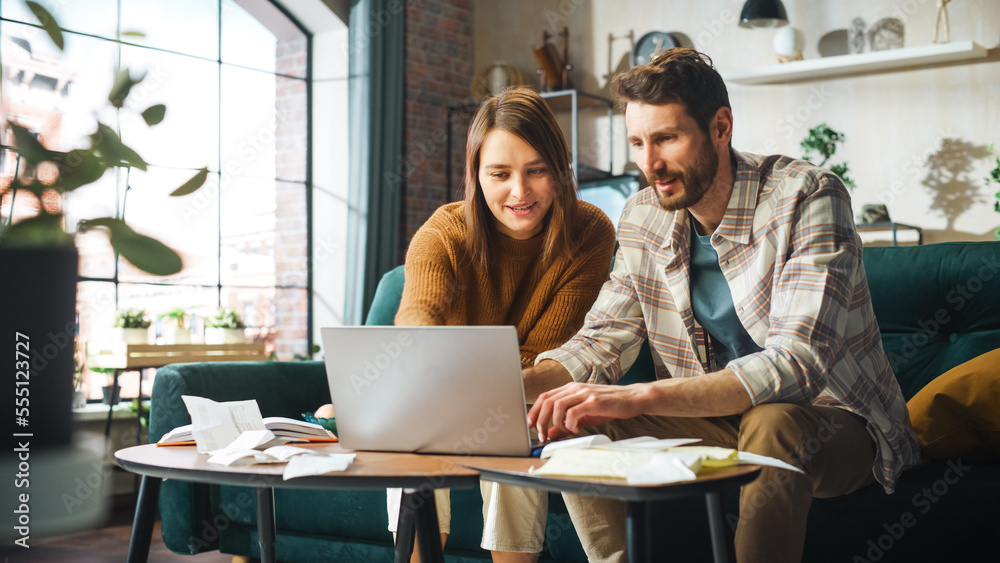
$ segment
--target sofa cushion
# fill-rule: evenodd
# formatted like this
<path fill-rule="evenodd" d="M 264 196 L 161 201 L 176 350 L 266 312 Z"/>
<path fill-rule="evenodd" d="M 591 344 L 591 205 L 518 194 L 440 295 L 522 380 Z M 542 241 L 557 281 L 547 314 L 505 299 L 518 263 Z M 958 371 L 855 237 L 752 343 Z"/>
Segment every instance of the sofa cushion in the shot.
<path fill-rule="evenodd" d="M 948 371 L 934 380 L 915 395 L 908 403 L 911 420 L 924 456 L 938 460 L 961 459 L 987 459 L 1000 460 L 1000 370 L 1000 348 L 977 357 Z"/>
<path fill-rule="evenodd" d="M 956 366 L 996 348 L 1000 338 L 1000 284 L 1000 242 L 960 242 L 904 247 L 864 247 L 863 257 L 869 288 L 885 351 L 907 401 L 939 375 Z"/>

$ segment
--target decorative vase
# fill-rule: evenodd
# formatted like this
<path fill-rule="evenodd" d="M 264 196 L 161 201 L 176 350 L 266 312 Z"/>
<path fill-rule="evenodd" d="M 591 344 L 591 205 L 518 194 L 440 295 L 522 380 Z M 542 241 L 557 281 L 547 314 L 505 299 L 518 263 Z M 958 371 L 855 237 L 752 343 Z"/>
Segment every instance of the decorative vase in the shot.
<path fill-rule="evenodd" d="M 866 26 L 863 18 L 857 17 L 852 20 L 851 26 L 847 29 L 848 41 L 847 45 L 848 52 L 853 54 L 862 53 L 865 48 L 865 36 Z"/>
<path fill-rule="evenodd" d="M 113 332 L 113 336 L 116 341 L 121 341 L 127 344 L 147 344 L 149 332 L 148 328 L 126 328 L 116 327 Z"/>
<path fill-rule="evenodd" d="M 102 402 L 106 405 L 117 405 L 120 401 L 120 386 L 114 385 L 102 386 Z"/>
<path fill-rule="evenodd" d="M 905 26 L 903 21 L 897 18 L 888 17 L 877 21 L 867 32 L 869 49 L 874 52 L 879 51 L 902 48 L 904 45 Z"/>
<path fill-rule="evenodd" d="M 801 60 L 803 57 L 802 52 L 805 46 L 805 37 L 803 33 L 796 28 L 790 26 L 786 26 L 781 28 L 775 33 L 773 41 L 773 47 L 778 59 L 779 63 Z"/>
<path fill-rule="evenodd" d="M 205 344 L 228 344 L 241 343 L 245 342 L 245 329 L 229 328 L 207 327 L 205 330 Z"/>
<path fill-rule="evenodd" d="M 70 445 L 72 437 L 72 407 L 74 386 L 76 318 L 76 283 L 78 275 L 78 253 L 74 247 L 0 249 L 0 262 L 4 270 L 0 278 L 0 294 L 3 298 L 3 311 L 0 315 L 0 331 L 6 343 L 0 347 L 0 362 L 9 376 L 9 387 L 20 403 L 11 395 L 12 416 L 6 417 L 1 442 L 8 453 L 26 438 L 14 435 L 29 433 L 32 454 L 44 448 Z M 30 395 L 21 393 L 14 389 L 30 389 Z"/>
<path fill-rule="evenodd" d="M 84 392 L 80 390 L 74 390 L 73 396 L 72 409 L 79 409 L 85 407 L 87 401 L 86 396 Z"/>

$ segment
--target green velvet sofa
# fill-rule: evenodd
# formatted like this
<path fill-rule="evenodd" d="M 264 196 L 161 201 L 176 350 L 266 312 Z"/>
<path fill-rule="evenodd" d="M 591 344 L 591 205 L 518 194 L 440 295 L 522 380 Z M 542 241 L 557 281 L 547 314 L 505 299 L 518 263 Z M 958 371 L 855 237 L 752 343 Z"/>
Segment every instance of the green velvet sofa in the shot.
<path fill-rule="evenodd" d="M 956 459 L 945 462 L 929 462 L 905 472 L 894 495 L 887 495 L 876 485 L 843 497 L 815 500 L 810 512 L 804 562 L 997 561 L 1000 545 L 1000 464 Z M 912 247 L 865 247 L 864 260 L 883 343 L 907 400 L 943 372 L 1000 346 L 1000 243 L 946 243 Z M 330 399 L 323 366 L 320 362 L 174 364 L 158 370 L 152 392 L 150 438 L 153 442 L 170 429 L 190 421 L 180 397 L 185 393 L 221 400 L 257 399 L 263 415 L 296 417 Z M 290 562 L 392 561 L 392 538 L 386 527 L 385 491 L 276 491 L 277 559 Z M 209 550 L 254 557 L 257 552 L 254 494 L 249 489 L 164 481 L 159 502 L 164 543 L 174 552 L 192 554 Z M 654 505 L 654 529 L 664 530 L 655 547 L 671 560 L 688 562 L 711 560 L 704 504 L 693 501 Z M 452 531 L 445 552 L 447 562 L 486 561 L 490 555 L 478 547 L 482 524 L 479 490 L 452 490 Z M 545 560 L 586 561 L 560 497 L 551 494 Z M 391 324 L 403 283 L 401 267 L 382 278 L 367 324 Z M 646 353 L 626 376 L 629 382 L 649 377 L 651 360 Z M 735 523 L 737 507 L 735 492 L 726 499 L 727 519 Z"/>

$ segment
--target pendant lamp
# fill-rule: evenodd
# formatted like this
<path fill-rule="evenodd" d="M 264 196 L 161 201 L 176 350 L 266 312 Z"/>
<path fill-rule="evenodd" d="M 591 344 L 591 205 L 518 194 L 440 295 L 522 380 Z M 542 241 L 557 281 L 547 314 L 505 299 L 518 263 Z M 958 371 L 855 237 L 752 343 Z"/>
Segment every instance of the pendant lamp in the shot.
<path fill-rule="evenodd" d="M 789 24 L 785 8 L 780 0 L 748 0 L 744 5 L 742 9 L 739 25 L 745 28 L 770 28 L 783 26 Z"/>

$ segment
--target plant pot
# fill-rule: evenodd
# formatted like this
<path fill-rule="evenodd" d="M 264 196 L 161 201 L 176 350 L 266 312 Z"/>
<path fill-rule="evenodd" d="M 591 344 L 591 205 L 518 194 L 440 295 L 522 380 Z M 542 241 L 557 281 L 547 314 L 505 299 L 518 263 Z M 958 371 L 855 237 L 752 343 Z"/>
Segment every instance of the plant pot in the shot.
<path fill-rule="evenodd" d="M 102 386 L 102 402 L 106 405 L 117 405 L 120 401 L 120 386 L 111 385 L 111 386 Z"/>
<path fill-rule="evenodd" d="M 124 342 L 127 344 L 147 344 L 149 340 L 149 332 L 148 328 L 122 328 L 118 327 L 114 329 L 113 336 L 115 340 Z"/>
<path fill-rule="evenodd" d="M 73 393 L 73 398 L 72 409 L 79 409 L 85 407 L 87 402 L 86 395 L 83 391 L 77 390 Z"/>
<path fill-rule="evenodd" d="M 8 453 L 16 447 L 17 433 L 31 433 L 31 454 L 48 447 L 69 446 L 72 438 L 72 406 L 74 385 L 76 317 L 76 283 L 78 275 L 78 254 L 74 247 L 57 248 L 0 248 L 0 264 L 4 272 L 0 277 L 0 294 L 3 300 L 3 309 L 0 313 L 0 329 L 4 342 L 0 349 L 0 364 L 12 395 L 8 395 L 13 412 L 5 417 L 0 445 Z M 14 381 L 30 384 L 30 408 L 26 403 L 18 405 L 13 399 Z"/>
<path fill-rule="evenodd" d="M 179 328 L 174 330 L 172 340 L 172 344 L 191 344 L 191 334 L 189 329 L 181 329 Z"/>
<path fill-rule="evenodd" d="M 245 329 L 209 327 L 208 327 L 205 330 L 205 344 L 224 344 L 245 343 Z"/>

